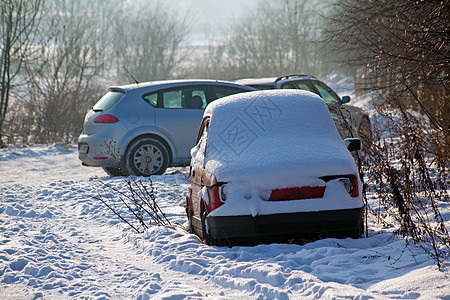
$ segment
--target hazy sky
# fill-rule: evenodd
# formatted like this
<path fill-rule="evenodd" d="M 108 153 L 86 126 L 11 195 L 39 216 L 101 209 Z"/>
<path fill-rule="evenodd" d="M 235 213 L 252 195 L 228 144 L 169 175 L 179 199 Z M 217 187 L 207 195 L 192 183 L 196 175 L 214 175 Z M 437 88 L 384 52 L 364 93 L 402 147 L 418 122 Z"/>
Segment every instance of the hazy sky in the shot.
<path fill-rule="evenodd" d="M 225 30 L 230 20 L 234 17 L 238 17 L 245 13 L 249 9 L 255 6 L 258 0 L 181 0 L 183 5 L 192 12 L 193 17 L 192 21 L 192 33 L 195 35 L 202 35 L 209 34 L 213 35 L 218 34 Z"/>

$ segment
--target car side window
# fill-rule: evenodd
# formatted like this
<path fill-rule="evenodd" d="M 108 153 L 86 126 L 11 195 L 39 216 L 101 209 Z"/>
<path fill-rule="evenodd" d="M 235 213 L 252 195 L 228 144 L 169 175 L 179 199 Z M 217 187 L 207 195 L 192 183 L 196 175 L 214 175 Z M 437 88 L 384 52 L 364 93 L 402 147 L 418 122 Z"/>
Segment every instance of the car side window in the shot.
<path fill-rule="evenodd" d="M 312 91 L 311 87 L 305 82 L 303 81 L 300 81 L 296 82 L 299 89 L 312 92 Z"/>
<path fill-rule="evenodd" d="M 296 84 L 295 82 L 288 82 L 283 84 L 282 83 L 281 89 L 299 89 L 299 88 Z"/>
<path fill-rule="evenodd" d="M 206 107 L 207 101 L 205 89 L 202 87 L 183 87 L 185 88 L 173 89 L 161 92 L 162 106 L 163 108 L 180 109 L 203 109 Z"/>
<path fill-rule="evenodd" d="M 215 99 L 217 99 L 231 95 L 243 92 L 246 92 L 246 90 L 238 89 L 239 88 L 228 87 L 218 86 L 214 86 L 213 89 Z"/>
<path fill-rule="evenodd" d="M 146 95 L 143 97 L 145 101 L 155 107 L 157 107 L 158 93 L 152 93 L 154 94 L 150 94 Z"/>
<path fill-rule="evenodd" d="M 322 83 L 317 81 L 318 82 L 313 82 L 314 87 L 316 88 L 320 95 L 325 101 L 327 103 L 334 104 L 338 104 L 341 102 L 340 99 L 335 92 L 330 89 L 329 87 Z"/>

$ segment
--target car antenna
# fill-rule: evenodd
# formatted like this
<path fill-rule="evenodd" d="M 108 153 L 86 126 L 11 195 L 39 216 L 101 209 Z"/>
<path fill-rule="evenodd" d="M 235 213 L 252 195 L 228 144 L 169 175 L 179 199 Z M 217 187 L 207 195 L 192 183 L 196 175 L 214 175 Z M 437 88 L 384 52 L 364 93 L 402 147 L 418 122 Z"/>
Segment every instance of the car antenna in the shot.
<path fill-rule="evenodd" d="M 125 66 L 124 64 L 123 66 L 124 70 L 129 74 L 127 75 L 131 75 L 129 76 L 134 80 L 137 85 L 140 83 L 136 80 L 136 79 L 128 70 Z"/>

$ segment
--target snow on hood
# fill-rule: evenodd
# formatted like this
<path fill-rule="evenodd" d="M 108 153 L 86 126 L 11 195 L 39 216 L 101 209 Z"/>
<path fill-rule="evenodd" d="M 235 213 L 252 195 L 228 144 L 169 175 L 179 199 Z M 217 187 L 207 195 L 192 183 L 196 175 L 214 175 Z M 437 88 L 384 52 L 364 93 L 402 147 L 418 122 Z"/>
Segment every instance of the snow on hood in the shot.
<path fill-rule="evenodd" d="M 204 115 L 211 117 L 205 161 L 206 169 L 216 176 L 217 180 L 223 182 L 229 182 L 234 180 L 245 181 L 252 186 L 261 186 L 273 188 L 280 188 L 298 185 L 298 180 L 309 182 L 315 178 L 328 175 L 356 174 L 356 167 L 352 157 L 338 133 L 325 103 L 320 97 L 310 92 L 297 90 L 270 90 L 245 93 L 229 96 L 215 101 L 207 106 Z"/>

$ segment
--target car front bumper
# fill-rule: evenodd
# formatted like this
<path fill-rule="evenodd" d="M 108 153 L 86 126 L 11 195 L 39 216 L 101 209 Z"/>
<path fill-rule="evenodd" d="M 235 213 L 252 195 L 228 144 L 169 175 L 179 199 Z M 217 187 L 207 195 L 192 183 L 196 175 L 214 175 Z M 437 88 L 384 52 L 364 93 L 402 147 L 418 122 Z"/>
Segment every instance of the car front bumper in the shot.
<path fill-rule="evenodd" d="M 219 239 L 248 238 L 253 239 L 274 239 L 293 238 L 310 234 L 330 234 L 340 232 L 357 232 L 361 229 L 364 210 L 364 206 L 360 208 L 312 212 L 286 213 L 281 214 L 250 216 L 208 216 L 207 221 L 209 233 L 213 239 Z"/>

